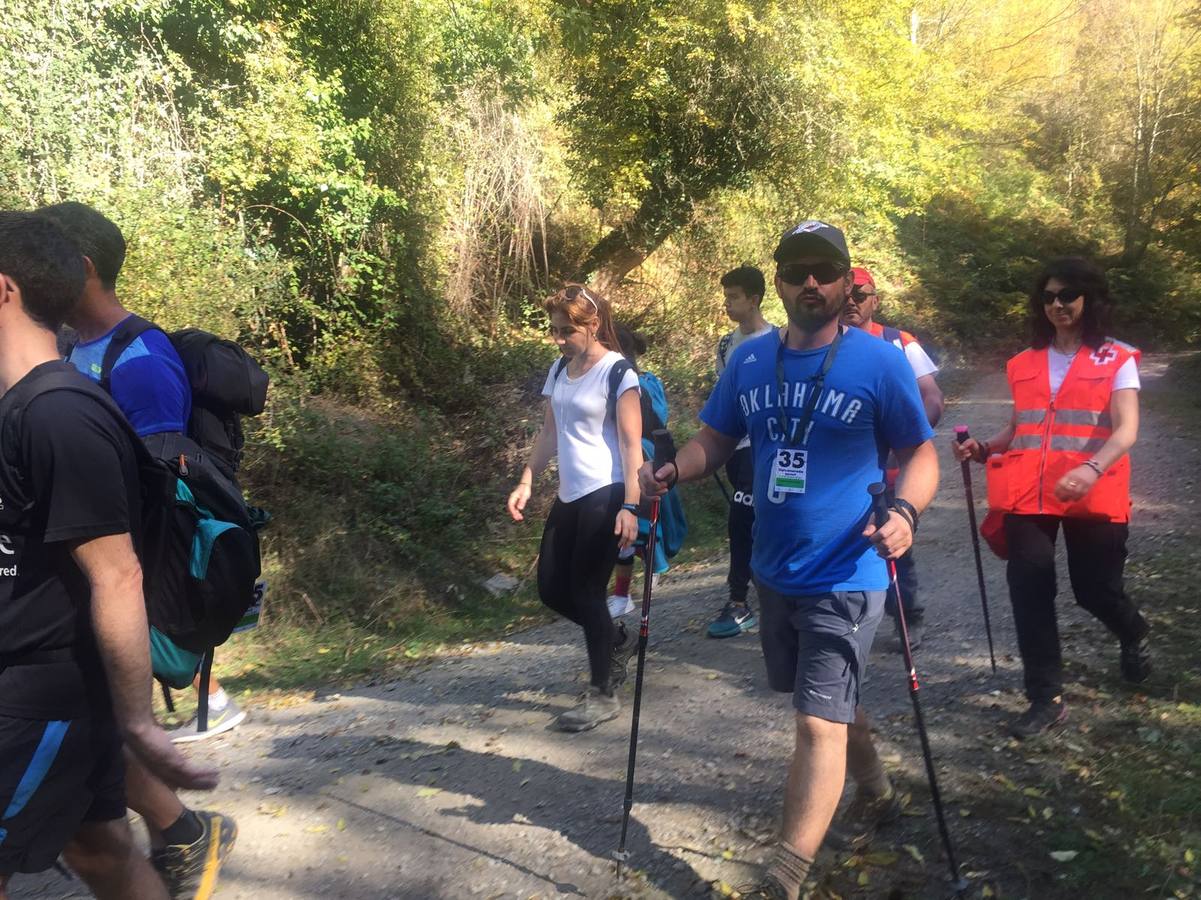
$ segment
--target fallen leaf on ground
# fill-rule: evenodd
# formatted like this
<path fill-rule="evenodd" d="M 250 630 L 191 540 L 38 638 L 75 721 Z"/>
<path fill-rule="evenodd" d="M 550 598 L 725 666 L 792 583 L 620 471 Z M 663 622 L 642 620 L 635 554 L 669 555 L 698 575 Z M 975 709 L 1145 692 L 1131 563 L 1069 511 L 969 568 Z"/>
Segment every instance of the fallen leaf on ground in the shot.
<path fill-rule="evenodd" d="M 909 844 L 903 846 L 903 848 L 914 860 L 920 864 L 924 864 L 924 857 L 920 850 L 914 845 L 907 845 Z"/>
<path fill-rule="evenodd" d="M 1069 862 L 1075 859 L 1078 855 L 1078 851 L 1051 851 L 1049 855 L 1055 860 L 1059 862 Z"/>
<path fill-rule="evenodd" d="M 437 787 L 422 787 L 417 792 L 417 796 L 420 798 L 427 798 L 435 796 L 440 793 L 441 793 L 442 789 Z"/>

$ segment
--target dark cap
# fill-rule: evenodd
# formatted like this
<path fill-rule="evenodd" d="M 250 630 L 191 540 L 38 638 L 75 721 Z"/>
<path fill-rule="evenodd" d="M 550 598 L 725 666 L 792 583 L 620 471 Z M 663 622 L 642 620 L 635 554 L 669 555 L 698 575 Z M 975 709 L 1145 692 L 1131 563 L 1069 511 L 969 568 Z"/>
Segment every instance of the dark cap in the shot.
<path fill-rule="evenodd" d="M 791 228 L 783 234 L 773 256 L 774 260 L 778 263 L 786 260 L 790 257 L 810 254 L 831 257 L 850 267 L 850 257 L 845 238 L 841 230 L 824 222 L 817 220 L 806 220 Z"/>

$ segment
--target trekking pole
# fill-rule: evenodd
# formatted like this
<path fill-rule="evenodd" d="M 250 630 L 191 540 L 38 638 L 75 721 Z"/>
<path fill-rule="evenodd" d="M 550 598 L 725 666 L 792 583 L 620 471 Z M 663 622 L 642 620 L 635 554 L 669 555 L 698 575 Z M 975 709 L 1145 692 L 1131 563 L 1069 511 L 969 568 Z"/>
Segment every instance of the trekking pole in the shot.
<path fill-rule="evenodd" d="M 897 596 L 897 613 L 901 631 L 903 655 L 908 674 L 908 684 L 934 809 L 939 831 L 946 854 L 951 874 L 952 888 L 957 897 L 963 897 L 969 882 L 962 876 L 949 832 L 938 786 L 932 753 L 919 698 L 919 684 L 914 663 L 900 594 L 895 561 L 888 559 L 887 566 L 891 585 Z M 886 487 L 885 483 L 874 483 L 868 487 L 872 498 L 874 524 L 879 528 L 885 524 L 889 515 L 885 497 Z"/>
<path fill-rule="evenodd" d="M 660 501 L 658 497 L 652 499 L 649 533 L 644 552 L 644 579 L 633 708 L 622 822 L 619 848 L 612 854 L 617 862 L 616 874 L 620 879 L 622 863 L 630 857 L 626 847 L 627 833 L 633 802 L 634 779 L 646 650 L 648 642 L 654 559 L 657 535 Z M 676 451 L 670 432 L 659 428 L 652 433 L 654 448 L 653 471 L 657 472 L 666 463 L 675 459 Z"/>
<path fill-rule="evenodd" d="M 979 589 L 987 638 L 988 642 L 992 672 L 995 676 L 997 671 L 983 569 L 973 492 L 971 473 L 968 460 L 962 460 L 961 469 L 963 479 Z M 966 425 L 955 426 L 956 439 L 961 445 L 969 439 L 969 431 Z"/>

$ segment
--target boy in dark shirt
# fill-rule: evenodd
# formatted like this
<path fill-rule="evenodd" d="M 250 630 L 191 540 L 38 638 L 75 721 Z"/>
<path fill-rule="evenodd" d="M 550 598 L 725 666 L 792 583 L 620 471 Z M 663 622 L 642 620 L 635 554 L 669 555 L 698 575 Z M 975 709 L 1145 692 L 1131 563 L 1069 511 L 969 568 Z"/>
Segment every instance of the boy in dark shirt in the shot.
<path fill-rule="evenodd" d="M 140 485 L 132 441 L 105 396 L 57 356 L 55 333 L 82 289 L 84 273 L 78 250 L 54 224 L 31 214 L 0 212 L 0 900 L 11 874 L 47 869 L 61 853 L 98 898 L 164 899 L 169 895 L 155 871 L 134 847 L 125 812 L 122 740 L 148 771 L 172 787 L 206 789 L 216 786 L 217 774 L 187 762 L 157 725 L 151 713 L 148 634 L 139 563 L 133 546 L 140 524 Z M 35 395 L 35 388 L 45 378 L 65 386 Z"/>

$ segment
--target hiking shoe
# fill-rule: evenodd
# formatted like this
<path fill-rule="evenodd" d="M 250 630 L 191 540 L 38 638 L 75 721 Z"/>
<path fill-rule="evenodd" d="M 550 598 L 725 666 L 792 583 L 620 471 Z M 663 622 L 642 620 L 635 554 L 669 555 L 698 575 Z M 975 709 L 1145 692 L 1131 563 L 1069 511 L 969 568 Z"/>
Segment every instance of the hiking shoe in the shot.
<path fill-rule="evenodd" d="M 736 895 L 744 900 L 790 900 L 789 895 L 781 885 L 773 878 L 765 878 L 758 882 L 735 887 Z M 718 893 L 719 896 L 729 896 L 725 893 Z"/>
<path fill-rule="evenodd" d="M 611 618 L 615 619 L 634 611 L 635 607 L 630 596 L 626 595 L 612 594 L 607 599 L 608 608 Z"/>
<path fill-rule="evenodd" d="M 574 708 L 563 713 L 554 721 L 558 730 L 569 732 L 580 732 L 592 729 L 605 722 L 615 718 L 619 712 L 620 706 L 616 696 L 612 694 L 605 694 L 592 685 L 582 700 Z"/>
<path fill-rule="evenodd" d="M 1152 664 L 1148 639 L 1145 635 L 1135 641 L 1122 643 L 1120 653 L 1120 668 L 1122 676 L 1126 681 L 1137 684 L 1146 680 L 1152 672 Z"/>
<path fill-rule="evenodd" d="M 825 845 L 838 850 L 857 850 L 869 844 L 879 826 L 895 821 L 901 815 L 902 807 L 895 787 L 890 786 L 888 794 L 881 796 L 859 790 L 850 804 L 836 822 L 832 823 L 825 836 Z"/>
<path fill-rule="evenodd" d="M 198 810 L 195 814 L 203 826 L 202 835 L 193 844 L 171 845 L 152 851 L 151 862 L 164 881 L 172 900 L 208 900 L 213 893 L 221 865 L 234 846 L 237 830 L 234 820 L 215 812 Z"/>
<path fill-rule="evenodd" d="M 194 717 L 183 725 L 167 730 L 171 740 L 176 743 L 200 741 L 231 730 L 245 720 L 246 712 L 240 709 L 231 697 L 221 710 L 209 709 L 206 731 L 198 731 L 198 719 Z"/>
<path fill-rule="evenodd" d="M 1046 701 L 1037 701 L 1032 703 L 1026 712 L 1012 722 L 1009 729 L 1012 736 L 1020 740 L 1036 736 L 1062 724 L 1067 719 L 1067 705 L 1060 699 Z"/>
<path fill-rule="evenodd" d="M 708 636 L 715 638 L 725 638 L 737 636 L 757 625 L 757 619 L 750 608 L 749 604 L 730 601 L 725 605 L 719 615 L 708 627 Z"/>
<path fill-rule="evenodd" d="M 623 685 L 627 678 L 629 661 L 637 650 L 638 634 L 634 630 L 626 628 L 624 624 L 619 623 L 616 628 L 615 640 L 610 652 L 610 687 L 614 692 Z"/>

